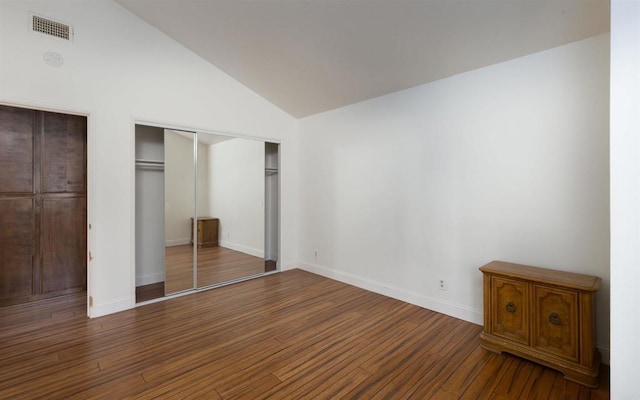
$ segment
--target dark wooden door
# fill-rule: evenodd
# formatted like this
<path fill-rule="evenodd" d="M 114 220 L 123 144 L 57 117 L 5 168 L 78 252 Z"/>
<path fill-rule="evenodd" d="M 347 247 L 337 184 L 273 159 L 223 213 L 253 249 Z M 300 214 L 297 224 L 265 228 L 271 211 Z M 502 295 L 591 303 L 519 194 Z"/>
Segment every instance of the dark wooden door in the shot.
<path fill-rule="evenodd" d="M 0 305 L 16 304 L 86 290 L 86 118 L 83 117 L 4 106 L 0 106 Z"/>

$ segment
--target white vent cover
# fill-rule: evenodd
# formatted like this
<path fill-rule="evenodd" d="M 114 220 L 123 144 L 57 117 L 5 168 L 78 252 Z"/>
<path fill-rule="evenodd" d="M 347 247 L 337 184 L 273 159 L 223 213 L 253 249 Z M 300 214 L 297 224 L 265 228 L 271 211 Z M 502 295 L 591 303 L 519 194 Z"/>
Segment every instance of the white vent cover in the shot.
<path fill-rule="evenodd" d="M 33 31 L 38 32 L 49 35 L 66 40 L 70 40 L 72 32 L 72 28 L 70 25 L 58 22 L 50 19 L 35 15 L 32 15 L 32 27 Z"/>

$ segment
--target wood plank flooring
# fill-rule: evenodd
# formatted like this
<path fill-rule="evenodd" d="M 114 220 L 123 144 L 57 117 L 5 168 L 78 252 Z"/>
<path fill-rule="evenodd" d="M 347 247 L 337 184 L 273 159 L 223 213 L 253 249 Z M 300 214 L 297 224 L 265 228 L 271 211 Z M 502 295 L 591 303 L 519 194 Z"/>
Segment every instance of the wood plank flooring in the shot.
<path fill-rule="evenodd" d="M 480 326 L 469 323 L 299 270 L 293 270 L 139 307 L 135 309 L 91 320 L 85 317 L 84 298 L 73 298 L 43 308 L 15 306 L 0 310 L 0 399 L 154 399 L 570 399 L 608 399 L 608 372 L 604 371 L 599 389 L 591 390 L 567 381 L 557 372 L 515 357 L 490 353 L 479 347 Z"/>
<path fill-rule="evenodd" d="M 203 287 L 262 273 L 265 272 L 265 259 L 219 246 L 214 247 L 203 247 L 197 249 L 198 287 Z M 165 290 L 167 294 L 175 293 L 193 288 L 193 247 L 188 245 L 166 247 L 165 255 L 165 265 L 166 273 Z"/>
<path fill-rule="evenodd" d="M 265 272 L 265 262 L 263 258 L 219 246 L 214 247 L 198 248 L 197 258 L 198 276 L 198 286 L 201 287 L 229 281 L 254 275 L 260 274 Z"/>

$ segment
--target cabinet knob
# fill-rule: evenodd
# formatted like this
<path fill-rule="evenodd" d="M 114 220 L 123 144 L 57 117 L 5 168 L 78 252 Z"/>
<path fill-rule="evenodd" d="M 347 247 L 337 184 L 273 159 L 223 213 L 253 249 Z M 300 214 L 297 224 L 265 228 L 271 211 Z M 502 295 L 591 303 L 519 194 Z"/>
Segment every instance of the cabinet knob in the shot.
<path fill-rule="evenodd" d="M 506 311 L 510 313 L 514 313 L 516 311 L 516 307 L 514 303 L 512 302 L 508 302 L 505 308 Z"/>
<path fill-rule="evenodd" d="M 555 313 L 551 313 L 548 318 L 550 323 L 554 325 L 560 325 L 561 323 L 561 321 L 557 313 L 553 312 Z"/>

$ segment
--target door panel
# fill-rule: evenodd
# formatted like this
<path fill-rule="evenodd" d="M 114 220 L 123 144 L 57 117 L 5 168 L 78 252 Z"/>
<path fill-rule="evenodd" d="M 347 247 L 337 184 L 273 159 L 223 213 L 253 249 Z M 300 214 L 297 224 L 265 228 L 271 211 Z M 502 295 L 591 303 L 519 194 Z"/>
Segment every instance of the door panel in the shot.
<path fill-rule="evenodd" d="M 578 293 L 537 285 L 534 288 L 535 297 L 534 318 L 534 331 L 535 347 L 540 350 L 562 356 L 574 361 L 578 361 L 578 355 L 579 345 L 576 341 L 578 337 L 577 330 Z"/>
<path fill-rule="evenodd" d="M 494 297 L 491 302 L 493 309 L 491 313 L 492 317 L 492 333 L 499 336 L 528 345 L 529 341 L 529 308 L 527 302 L 529 297 L 528 292 L 528 285 L 523 282 L 515 280 L 496 277 L 492 277 L 492 285 L 496 288 L 492 292 Z"/>
<path fill-rule="evenodd" d="M 264 142 L 250 139 L 219 136 L 213 134 L 197 133 L 197 183 L 196 190 L 197 214 L 201 235 L 198 239 L 201 243 L 197 248 L 196 262 L 197 266 L 197 287 L 204 287 L 264 273 L 265 267 L 264 257 L 265 241 L 265 147 Z"/>
<path fill-rule="evenodd" d="M 164 198 L 165 208 L 164 212 L 165 246 L 165 294 L 167 295 L 193 289 L 195 285 L 194 270 L 194 247 L 190 245 L 189 241 L 193 234 L 191 219 L 194 213 L 195 201 L 194 141 L 196 135 L 191 132 L 181 132 L 164 130 Z"/>
<path fill-rule="evenodd" d="M 0 198 L 0 246 L 0 299 L 7 299 L 24 297 L 32 295 L 33 263 L 35 250 L 34 245 L 34 203 L 32 198 L 6 199 Z"/>
<path fill-rule="evenodd" d="M 86 286 L 86 256 L 84 251 L 78 251 L 85 247 L 86 240 L 85 229 L 86 211 L 85 198 L 58 198 L 44 199 L 42 207 L 42 221 L 41 225 L 42 239 L 42 292 L 44 293 L 75 288 L 82 288 Z"/>
<path fill-rule="evenodd" d="M 33 193 L 33 178 L 34 146 L 33 134 L 34 128 L 34 112 L 30 110 L 0 106 L 0 193 Z"/>
<path fill-rule="evenodd" d="M 53 113 L 43 113 L 42 159 L 42 183 L 41 192 L 46 193 L 86 193 L 86 118 Z"/>

